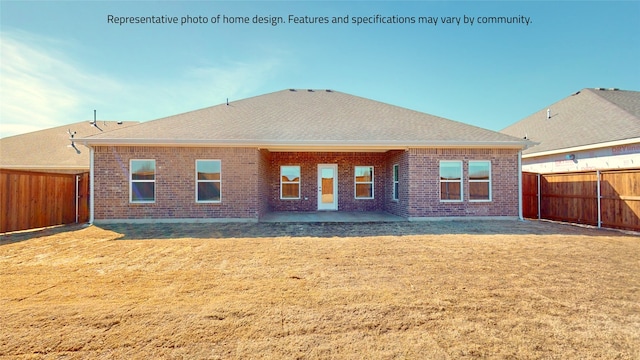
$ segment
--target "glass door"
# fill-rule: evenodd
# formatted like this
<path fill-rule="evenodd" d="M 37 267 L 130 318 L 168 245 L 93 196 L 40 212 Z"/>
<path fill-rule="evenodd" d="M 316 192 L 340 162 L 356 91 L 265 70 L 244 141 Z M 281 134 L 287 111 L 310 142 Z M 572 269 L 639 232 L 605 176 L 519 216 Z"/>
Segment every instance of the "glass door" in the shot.
<path fill-rule="evenodd" d="M 338 210 L 337 202 L 338 200 L 337 191 L 337 164 L 318 164 L 318 210 Z"/>

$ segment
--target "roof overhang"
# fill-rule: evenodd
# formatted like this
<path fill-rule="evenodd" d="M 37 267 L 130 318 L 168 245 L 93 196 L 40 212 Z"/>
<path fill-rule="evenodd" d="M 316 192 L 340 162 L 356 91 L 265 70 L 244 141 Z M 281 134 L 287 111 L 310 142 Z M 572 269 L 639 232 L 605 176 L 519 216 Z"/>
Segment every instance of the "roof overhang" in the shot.
<path fill-rule="evenodd" d="M 640 143 L 640 137 L 633 138 L 613 141 L 594 144 L 584 145 L 573 147 L 557 149 L 547 151 L 535 152 L 522 155 L 522 158 L 532 158 L 550 155 L 554 155 L 561 154 L 569 152 L 574 152 L 585 151 L 609 147 L 621 146 L 626 145 Z"/>
<path fill-rule="evenodd" d="M 317 141 L 285 141 L 251 140 L 191 140 L 157 139 L 150 140 L 144 139 L 75 139 L 87 147 L 104 146 L 152 146 L 175 147 L 252 147 L 274 151 L 305 151 L 340 152 L 345 151 L 356 152 L 382 152 L 392 150 L 405 150 L 409 148 L 479 148 L 524 149 L 532 142 L 526 141 L 511 141 L 507 142 L 493 141 L 379 141 L 375 142 L 367 141 L 321 140 Z"/>
<path fill-rule="evenodd" d="M 67 166 L 45 165 L 0 165 L 0 170 L 20 171 L 33 172 L 59 173 L 66 174 L 72 174 L 85 172 L 89 172 L 89 166 Z"/>

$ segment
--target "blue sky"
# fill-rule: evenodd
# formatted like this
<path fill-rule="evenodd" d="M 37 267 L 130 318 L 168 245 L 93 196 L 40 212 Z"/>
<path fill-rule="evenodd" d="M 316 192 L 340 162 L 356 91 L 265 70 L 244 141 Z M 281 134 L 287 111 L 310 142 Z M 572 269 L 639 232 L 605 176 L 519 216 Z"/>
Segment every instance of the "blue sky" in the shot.
<path fill-rule="evenodd" d="M 0 1 L 0 137 L 91 119 L 96 108 L 99 120 L 149 120 L 253 96 L 289 88 L 332 89 L 436 115 L 497 131 L 585 87 L 604 87 L 640 91 L 640 2 L 636 1 L 420 1 L 402 2 L 372 1 L 342 2 L 290 1 L 190 1 Z M 229 17 L 280 16 L 287 22 L 289 15 L 316 17 L 357 17 L 388 16 L 415 17 L 415 24 L 247 24 L 212 24 L 210 18 L 221 14 Z M 208 24 L 108 24 L 108 15 L 121 16 L 201 16 L 209 18 Z M 417 17 L 528 17 L 530 24 L 418 24 Z"/>

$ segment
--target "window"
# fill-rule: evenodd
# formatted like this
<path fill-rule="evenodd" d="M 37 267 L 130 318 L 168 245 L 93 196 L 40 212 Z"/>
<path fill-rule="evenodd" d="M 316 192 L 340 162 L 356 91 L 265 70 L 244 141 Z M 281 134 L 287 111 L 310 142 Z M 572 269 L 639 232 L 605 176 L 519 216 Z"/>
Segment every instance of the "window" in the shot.
<path fill-rule="evenodd" d="M 196 202 L 207 203 L 216 203 L 221 201 L 221 160 L 196 160 Z"/>
<path fill-rule="evenodd" d="M 400 165 L 397 164 L 393 165 L 393 192 L 392 199 L 394 200 L 398 200 L 399 198 L 399 166 Z"/>
<path fill-rule="evenodd" d="M 374 198 L 374 177 L 373 166 L 355 166 L 355 199 L 370 199 Z"/>
<path fill-rule="evenodd" d="M 440 161 L 440 183 L 441 201 L 462 201 L 462 161 Z"/>
<path fill-rule="evenodd" d="M 151 203 L 155 202 L 155 160 L 130 160 L 130 202 L 135 203 Z"/>
<path fill-rule="evenodd" d="M 469 201 L 491 201 L 491 165 L 490 161 L 469 161 Z"/>
<path fill-rule="evenodd" d="M 281 174 L 280 199 L 300 199 L 300 166 L 281 166 Z"/>

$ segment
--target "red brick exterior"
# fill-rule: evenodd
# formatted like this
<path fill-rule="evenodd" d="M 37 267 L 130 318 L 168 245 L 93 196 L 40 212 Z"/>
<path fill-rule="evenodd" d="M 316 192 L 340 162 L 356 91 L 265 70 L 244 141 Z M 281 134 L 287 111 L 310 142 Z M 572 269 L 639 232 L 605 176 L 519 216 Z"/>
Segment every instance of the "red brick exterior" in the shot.
<path fill-rule="evenodd" d="M 94 151 L 94 195 L 95 199 L 94 216 L 96 220 L 105 219 L 203 218 L 258 218 L 264 206 L 260 202 L 259 186 L 261 174 L 259 173 L 260 151 L 254 148 L 218 148 L 212 147 L 194 148 L 121 146 L 117 147 L 96 147 Z M 155 203 L 133 204 L 129 202 L 129 168 L 131 159 L 156 159 Z M 221 160 L 221 203 L 195 203 L 195 163 L 197 159 Z"/>
<path fill-rule="evenodd" d="M 272 152 L 270 159 L 270 166 L 271 170 L 269 198 L 270 207 L 271 211 L 316 211 L 318 206 L 318 164 L 338 164 L 338 211 L 376 211 L 384 209 L 385 199 L 386 172 L 385 153 L 355 153 L 329 152 L 325 153 L 291 152 Z M 301 188 L 299 200 L 280 200 L 279 168 L 284 165 L 299 165 L 301 169 Z M 374 199 L 355 199 L 355 166 L 374 166 Z"/>
<path fill-rule="evenodd" d="M 460 216 L 518 216 L 518 150 L 499 149 L 410 149 L 408 164 L 408 194 L 409 192 L 408 217 L 437 217 Z M 439 160 L 461 160 L 463 165 L 463 202 L 440 202 Z M 469 191 L 468 165 L 469 160 L 491 160 L 492 194 L 492 202 L 470 202 L 468 197 Z"/>
<path fill-rule="evenodd" d="M 380 152 L 271 152 L 254 148 L 182 147 L 100 146 L 94 149 L 94 216 L 96 220 L 123 219 L 180 219 L 237 218 L 258 219 L 269 211 L 316 211 L 318 202 L 317 164 L 338 164 L 338 211 L 385 211 L 405 217 L 484 216 L 518 216 L 518 183 L 517 150 L 481 149 L 415 149 Z M 156 159 L 156 195 L 154 203 L 133 204 L 129 202 L 129 165 L 131 159 Z M 195 202 L 195 163 L 197 159 L 221 160 L 221 203 L 204 203 Z M 440 201 L 439 160 L 463 160 L 464 201 L 452 203 Z M 492 173 L 492 202 L 469 202 L 468 197 L 468 160 L 490 160 Z M 300 200 L 280 200 L 280 167 L 284 165 L 299 165 L 301 169 Z M 374 199 L 355 199 L 354 175 L 355 166 L 374 166 Z M 399 200 L 393 201 L 393 164 L 399 164 Z"/>

